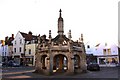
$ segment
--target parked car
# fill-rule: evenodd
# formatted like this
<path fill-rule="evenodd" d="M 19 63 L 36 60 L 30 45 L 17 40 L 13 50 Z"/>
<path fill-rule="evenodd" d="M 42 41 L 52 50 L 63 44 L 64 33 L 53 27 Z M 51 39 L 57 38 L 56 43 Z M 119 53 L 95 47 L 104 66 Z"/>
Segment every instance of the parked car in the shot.
<path fill-rule="evenodd" d="M 7 62 L 2 62 L 2 67 L 5 67 L 7 64 Z"/>
<path fill-rule="evenodd" d="M 119 67 L 120 69 L 120 63 L 119 63 L 115 65 L 117 66 L 115 67 Z"/>
<path fill-rule="evenodd" d="M 90 63 L 88 64 L 87 65 L 87 70 L 91 70 L 90 71 L 94 70 L 99 71 L 100 69 L 100 68 L 99 64 L 95 63 Z"/>
<path fill-rule="evenodd" d="M 14 67 L 19 67 L 20 66 L 17 62 L 16 64 L 13 60 L 10 60 L 7 65 L 7 66 Z"/>
<path fill-rule="evenodd" d="M 2 67 L 2 62 L 0 62 L 0 67 Z"/>

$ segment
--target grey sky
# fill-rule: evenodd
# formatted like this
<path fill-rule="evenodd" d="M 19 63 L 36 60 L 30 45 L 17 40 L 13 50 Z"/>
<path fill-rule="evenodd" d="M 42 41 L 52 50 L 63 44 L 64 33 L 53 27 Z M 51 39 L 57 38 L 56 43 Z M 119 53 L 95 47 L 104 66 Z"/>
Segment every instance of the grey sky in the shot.
<path fill-rule="evenodd" d="M 64 32 L 66 35 L 66 37 L 69 30 L 70 28 L 72 32 L 72 39 L 75 40 L 79 39 L 81 33 L 83 33 L 85 43 L 90 42 L 96 44 L 100 42 L 112 42 L 117 43 L 118 27 L 118 1 L 120 0 L 0 0 L 0 31 L 0 39 L 4 39 L 5 36 L 11 36 L 12 32 L 13 33 L 16 35 L 18 31 L 25 32 L 32 31 L 34 35 L 39 34 L 43 35 L 44 34 L 48 35 L 49 30 L 53 31 L 52 32 L 52 37 L 55 37 L 57 34 L 57 20 L 59 16 L 59 10 L 61 7 L 62 11 L 62 16 L 64 19 Z"/>

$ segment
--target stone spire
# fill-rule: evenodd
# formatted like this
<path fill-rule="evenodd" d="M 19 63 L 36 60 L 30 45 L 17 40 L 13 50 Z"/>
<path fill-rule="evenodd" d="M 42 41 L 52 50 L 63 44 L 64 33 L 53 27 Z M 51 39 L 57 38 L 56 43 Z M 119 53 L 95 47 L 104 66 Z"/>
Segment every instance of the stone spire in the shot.
<path fill-rule="evenodd" d="M 49 38 L 52 38 L 51 34 L 51 30 L 49 30 Z"/>
<path fill-rule="evenodd" d="M 60 14 L 59 17 L 61 17 L 61 14 L 62 10 L 60 8 L 60 12 L 59 10 Z"/>
<path fill-rule="evenodd" d="M 81 34 L 81 42 L 83 42 L 83 34 Z"/>
<path fill-rule="evenodd" d="M 69 30 L 68 37 L 70 40 L 72 38 L 71 34 L 71 30 Z"/>
<path fill-rule="evenodd" d="M 49 30 L 49 43 L 51 43 L 52 36 L 51 35 L 51 30 Z"/>
<path fill-rule="evenodd" d="M 58 33 L 59 35 L 63 35 L 64 31 L 63 26 L 64 28 L 63 22 L 62 13 L 61 15 L 62 10 L 60 9 L 59 13 L 60 11 L 59 15 L 58 22 Z"/>

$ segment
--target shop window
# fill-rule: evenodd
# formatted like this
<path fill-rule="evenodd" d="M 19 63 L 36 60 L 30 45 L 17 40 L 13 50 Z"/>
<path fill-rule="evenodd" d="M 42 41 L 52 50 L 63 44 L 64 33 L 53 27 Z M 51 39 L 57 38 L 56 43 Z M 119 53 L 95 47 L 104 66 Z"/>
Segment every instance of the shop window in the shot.
<path fill-rule="evenodd" d="M 99 61 L 100 64 L 106 64 L 106 62 L 105 58 L 100 58 Z"/>

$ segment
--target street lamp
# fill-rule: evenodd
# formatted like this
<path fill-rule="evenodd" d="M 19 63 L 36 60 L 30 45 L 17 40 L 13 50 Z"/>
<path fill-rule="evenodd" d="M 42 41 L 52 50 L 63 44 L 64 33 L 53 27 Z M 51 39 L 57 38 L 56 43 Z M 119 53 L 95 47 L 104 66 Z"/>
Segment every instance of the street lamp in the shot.
<path fill-rule="evenodd" d="M 119 41 L 118 48 L 118 52 L 119 62 L 118 66 L 120 66 L 120 43 Z"/>

